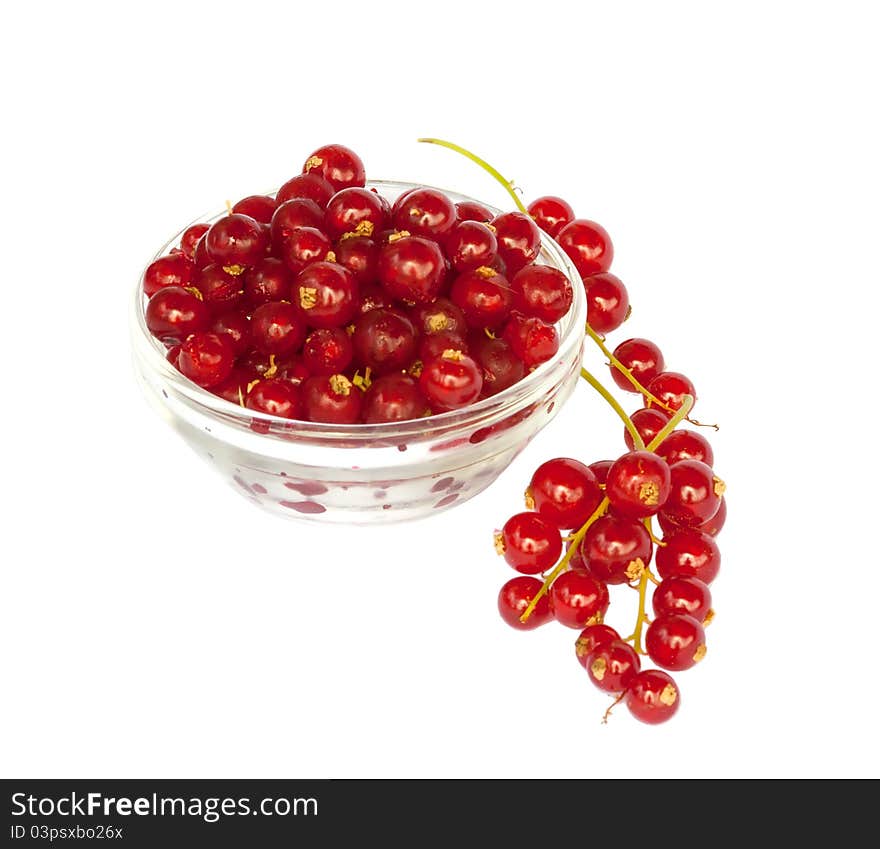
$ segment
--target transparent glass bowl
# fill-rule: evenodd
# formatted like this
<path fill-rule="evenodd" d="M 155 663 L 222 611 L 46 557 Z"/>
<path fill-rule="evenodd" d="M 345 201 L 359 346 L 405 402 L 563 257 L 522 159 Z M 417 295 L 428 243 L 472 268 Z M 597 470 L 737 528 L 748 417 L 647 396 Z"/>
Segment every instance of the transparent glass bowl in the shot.
<path fill-rule="evenodd" d="M 556 355 L 506 390 L 467 408 L 409 422 L 342 426 L 289 420 L 256 413 L 220 398 L 192 383 L 166 360 L 166 349 L 146 328 L 143 272 L 134 289 L 130 315 L 134 371 L 147 399 L 181 438 L 245 499 L 277 515 L 306 521 L 363 525 L 417 519 L 460 505 L 487 488 L 554 416 L 570 396 L 578 380 L 583 351 L 587 304 L 581 279 L 567 256 L 549 236 L 544 237 L 538 262 L 559 268 L 571 279 L 574 296 L 572 307 L 558 326 L 560 345 Z M 392 201 L 417 184 L 378 180 L 366 183 Z M 185 226 L 149 260 L 162 256 L 178 243 Z M 443 189 L 456 202 L 475 199 Z M 227 213 L 223 211 L 196 220 L 210 222 Z"/>

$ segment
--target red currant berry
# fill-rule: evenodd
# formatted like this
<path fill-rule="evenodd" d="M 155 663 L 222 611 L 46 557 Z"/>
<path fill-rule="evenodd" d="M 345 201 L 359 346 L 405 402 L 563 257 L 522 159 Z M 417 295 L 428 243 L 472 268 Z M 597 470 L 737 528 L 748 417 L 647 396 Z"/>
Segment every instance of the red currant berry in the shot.
<path fill-rule="evenodd" d="M 570 258 L 583 278 L 599 273 L 607 272 L 611 265 L 614 252 L 610 236 L 602 226 L 593 221 L 577 218 L 570 221 L 557 231 L 555 239 Z"/>
<path fill-rule="evenodd" d="M 283 242 L 278 248 L 278 255 L 289 270 L 295 275 L 312 263 L 326 260 L 332 249 L 332 244 L 328 236 L 319 229 L 312 227 L 297 227 L 290 230 Z"/>
<path fill-rule="evenodd" d="M 470 346 L 470 353 L 482 370 L 483 380 L 482 397 L 489 397 L 510 387 L 522 379 L 525 374 L 525 367 L 521 359 L 517 356 L 508 342 L 500 338 L 489 338 L 483 333 L 473 334 L 473 342 Z"/>
<path fill-rule="evenodd" d="M 506 278 L 489 267 L 483 266 L 477 269 L 459 274 L 453 282 L 450 293 L 451 300 L 462 312 L 469 327 L 476 329 L 495 329 L 501 326 L 509 316 L 513 300 L 510 284 Z"/>
<path fill-rule="evenodd" d="M 549 590 L 550 604 L 555 620 L 570 628 L 582 629 L 589 625 L 602 622 L 611 600 L 607 586 L 585 570 L 576 569 L 562 572 L 554 581 Z"/>
<path fill-rule="evenodd" d="M 354 424 L 360 420 L 363 393 L 355 387 L 347 377 L 340 374 L 326 376 L 313 376 L 304 381 L 302 386 L 304 415 L 309 421 L 336 424 Z"/>
<path fill-rule="evenodd" d="M 318 174 L 328 181 L 337 191 L 350 186 L 364 187 L 366 181 L 365 168 L 362 160 L 359 155 L 349 148 L 340 144 L 330 144 L 321 147 L 312 152 L 307 158 L 301 173 Z"/>
<path fill-rule="evenodd" d="M 630 420 L 641 437 L 644 444 L 648 445 L 669 421 L 670 414 L 658 408 L 641 408 L 630 415 Z M 631 451 L 636 447 L 633 438 L 628 428 L 624 427 L 624 440 L 627 446 Z"/>
<path fill-rule="evenodd" d="M 159 258 L 150 263 L 144 272 L 143 285 L 144 294 L 149 298 L 162 288 L 170 286 L 185 288 L 189 285 L 193 277 L 194 265 L 184 254 L 170 254 Z"/>
<path fill-rule="evenodd" d="M 279 252 L 283 251 L 284 244 L 294 230 L 301 228 L 311 228 L 323 232 L 323 210 L 318 204 L 311 200 L 303 198 L 294 198 L 279 204 L 273 215 L 270 227 L 270 235 L 272 246 Z"/>
<path fill-rule="evenodd" d="M 586 465 L 572 458 L 561 457 L 544 461 L 533 473 L 526 490 L 525 501 L 527 508 L 535 511 L 562 530 L 578 529 L 589 519 L 598 507 L 603 498 L 596 476 Z"/>
<path fill-rule="evenodd" d="M 589 468 L 595 475 L 598 483 L 603 487 L 606 483 L 608 471 L 613 464 L 614 460 L 599 460 L 589 464 Z"/>
<path fill-rule="evenodd" d="M 638 582 L 651 560 L 653 545 L 649 533 L 641 522 L 609 514 L 599 518 L 590 526 L 580 544 L 580 553 L 587 570 L 601 581 L 612 585 Z"/>
<path fill-rule="evenodd" d="M 446 260 L 440 246 L 435 242 L 426 238 L 415 236 L 407 236 L 393 240 L 380 249 L 378 261 L 378 277 L 381 284 L 391 296 L 412 304 L 431 302 L 438 296 L 446 275 Z"/>
<path fill-rule="evenodd" d="M 664 460 L 651 452 L 644 450 L 628 452 L 614 461 L 607 474 L 605 494 L 614 510 L 620 515 L 638 519 L 654 515 L 663 507 L 670 493 L 670 469 Z"/>
<path fill-rule="evenodd" d="M 404 421 L 421 418 L 431 413 L 429 406 L 415 379 L 409 375 L 401 372 L 381 376 L 373 380 L 365 393 L 362 414 L 363 421 L 368 424 Z"/>
<path fill-rule="evenodd" d="M 404 369 L 413 361 L 417 345 L 417 338 L 414 325 L 407 315 L 397 308 L 378 308 L 362 314 L 355 321 L 352 339 L 355 360 L 359 366 L 366 367 L 378 375 Z"/>
<path fill-rule="evenodd" d="M 409 315 L 419 333 L 426 336 L 443 333 L 451 333 L 462 337 L 467 333 L 468 327 L 464 314 L 448 297 L 440 296 L 432 302 L 425 304 L 419 304 L 409 309 Z"/>
<path fill-rule="evenodd" d="M 535 261 L 538 256 L 541 245 L 541 232 L 530 215 L 517 211 L 500 213 L 492 221 L 498 246 L 498 254 L 505 264 L 509 275 L 513 275 L 524 266 Z"/>
<path fill-rule="evenodd" d="M 680 705 L 679 691 L 672 677 L 661 669 L 648 669 L 641 671 L 633 677 L 626 692 L 625 703 L 629 711 L 634 718 L 646 724 L 655 725 L 670 720 L 677 712 Z"/>
<path fill-rule="evenodd" d="M 697 578 L 708 585 L 716 578 L 720 570 L 721 558 L 719 546 L 712 536 L 696 529 L 683 529 L 664 534 L 662 546 L 658 546 L 655 557 L 656 568 L 662 580 L 677 576 Z"/>
<path fill-rule="evenodd" d="M 189 290 L 178 286 L 167 286 L 160 289 L 150 298 L 145 309 L 145 321 L 151 334 L 167 344 L 182 343 L 190 334 L 208 329 L 211 319 L 211 313 L 203 301 Z"/>
<path fill-rule="evenodd" d="M 515 354 L 522 360 L 526 369 L 530 371 L 553 358 L 559 349 L 559 336 L 555 327 L 536 317 L 524 316 L 519 313 L 513 313 L 505 324 L 501 335 L 510 345 Z"/>
<path fill-rule="evenodd" d="M 378 280 L 378 266 L 379 248 L 375 240 L 362 236 L 349 236 L 337 242 L 333 252 L 336 258 L 336 262 L 346 268 L 352 273 L 362 290 L 369 285 L 375 284 Z"/>
<path fill-rule="evenodd" d="M 335 193 L 328 203 L 324 215 L 324 231 L 335 240 L 346 234 L 370 237 L 386 228 L 387 224 L 385 207 L 379 195 L 362 187 L 350 187 Z"/>
<path fill-rule="evenodd" d="M 527 210 L 539 228 L 555 238 L 563 227 L 575 219 L 574 211 L 570 204 L 561 197 L 550 195 L 546 195 L 537 198 L 527 205 Z"/>
<path fill-rule="evenodd" d="M 469 341 L 456 333 L 444 331 L 421 337 L 418 346 L 418 359 L 425 362 L 441 356 L 446 350 L 457 350 L 464 354 L 471 354 Z M 485 390 L 485 377 L 484 379 L 484 392 Z"/>
<path fill-rule="evenodd" d="M 424 363 L 419 379 L 420 388 L 434 411 L 443 412 L 461 408 L 477 400 L 482 390 L 482 370 L 470 356 L 457 350 L 447 350 L 439 357 Z"/>
<path fill-rule="evenodd" d="M 232 345 L 236 357 L 243 355 L 248 351 L 252 343 L 250 319 L 245 311 L 239 310 L 233 310 L 215 315 L 208 328 L 211 331 L 226 336 Z"/>
<path fill-rule="evenodd" d="M 460 272 L 472 270 L 482 266 L 491 265 L 496 259 L 498 246 L 496 236 L 487 225 L 477 221 L 458 221 L 444 238 L 445 249 L 454 270 Z"/>
<path fill-rule="evenodd" d="M 311 331 L 305 339 L 302 348 L 302 364 L 310 375 L 328 375 L 344 373 L 352 363 L 354 356 L 352 340 L 348 332 L 342 328 L 319 328 Z"/>
<path fill-rule="evenodd" d="M 326 208 L 330 199 L 336 191 L 332 184 L 316 173 L 306 173 L 296 175 L 287 181 L 280 187 L 275 196 L 278 205 L 293 199 L 304 199 L 312 201 L 322 209 Z"/>
<path fill-rule="evenodd" d="M 278 203 L 276 199 L 268 195 L 251 195 L 241 199 L 232 206 L 232 212 L 248 216 L 260 223 L 265 224 L 269 224 L 271 220 Z"/>
<path fill-rule="evenodd" d="M 573 289 L 570 281 L 560 270 L 547 265 L 529 264 L 518 271 L 509 282 L 513 293 L 513 308 L 527 316 L 534 316 L 550 324 L 555 324 L 567 314 L 573 302 Z"/>
<path fill-rule="evenodd" d="M 233 368 L 235 357 L 232 345 L 225 336 L 207 331 L 192 333 L 181 344 L 177 365 L 182 374 L 200 386 L 207 388 L 217 385 L 228 377 Z"/>
<path fill-rule="evenodd" d="M 709 586 L 697 578 L 678 576 L 673 576 L 663 580 L 656 586 L 652 595 L 652 606 L 656 617 L 672 614 L 688 614 L 706 625 L 712 616 L 712 596 Z"/>
<path fill-rule="evenodd" d="M 675 429 L 660 443 L 655 452 L 664 458 L 670 466 L 683 460 L 698 460 L 711 467 L 714 462 L 714 453 L 710 443 L 704 436 L 696 431 L 687 429 Z"/>
<path fill-rule="evenodd" d="M 691 668 L 706 655 L 705 631 L 701 622 L 694 617 L 686 614 L 671 614 L 656 617 L 648 627 L 645 634 L 645 650 L 653 662 L 662 668 L 674 671 L 682 671 Z"/>
<path fill-rule="evenodd" d="M 277 301 L 290 299 L 293 276 L 287 267 L 280 259 L 273 257 L 264 257 L 247 269 L 242 277 L 245 301 L 251 308 L 270 301 Z"/>
<path fill-rule="evenodd" d="M 587 302 L 587 322 L 597 334 L 608 334 L 619 328 L 629 315 L 630 307 L 628 291 L 622 281 L 613 274 L 606 272 L 583 278 Z"/>
<path fill-rule="evenodd" d="M 212 224 L 206 235 L 206 247 L 208 254 L 213 262 L 227 269 L 239 269 L 239 273 L 265 255 L 268 242 L 266 234 L 260 223 L 250 216 L 239 213 L 233 213 L 224 216 Z"/>
<path fill-rule="evenodd" d="M 302 402 L 299 387 L 283 379 L 271 378 L 257 381 L 247 392 L 245 399 L 245 407 L 250 410 L 289 419 L 299 419 L 302 414 Z"/>
<path fill-rule="evenodd" d="M 240 307 L 244 301 L 244 279 L 243 274 L 232 274 L 218 264 L 211 264 L 196 272 L 193 284 L 201 294 L 204 301 L 214 312 L 224 312 Z"/>
<path fill-rule="evenodd" d="M 439 190 L 428 187 L 419 187 L 409 191 L 398 199 L 393 211 L 393 226 L 401 231 L 406 231 L 414 235 L 432 237 L 442 236 L 450 231 L 457 221 L 457 214 L 454 203 L 448 196 Z"/>
<path fill-rule="evenodd" d="M 228 376 L 219 383 L 209 387 L 209 391 L 229 402 L 239 406 L 244 406 L 244 399 L 248 390 L 248 385 L 253 379 L 252 375 L 241 368 L 235 366 Z"/>
<path fill-rule="evenodd" d="M 254 310 L 251 319 L 251 336 L 254 346 L 264 354 L 282 355 L 294 353 L 300 349 L 307 333 L 307 329 L 301 313 L 294 305 L 287 301 L 266 302 Z"/>
<path fill-rule="evenodd" d="M 547 593 L 540 598 L 525 622 L 520 620 L 531 602 L 542 588 L 543 582 L 539 579 L 531 576 L 519 575 L 507 581 L 499 592 L 497 604 L 500 615 L 503 621 L 517 630 L 532 630 L 553 620 L 549 599 Z"/>
<path fill-rule="evenodd" d="M 679 372 L 669 371 L 663 371 L 651 380 L 646 387 L 651 394 L 667 407 L 676 410 L 681 408 L 684 394 L 690 395 L 696 401 L 696 394 L 694 386 L 691 380 Z M 646 398 L 645 406 L 654 406 L 654 402 Z"/>
<path fill-rule="evenodd" d="M 456 211 L 458 220 L 463 221 L 469 220 L 484 223 L 490 223 L 494 217 L 494 213 L 482 204 L 474 201 L 462 201 L 455 204 Z"/>
<path fill-rule="evenodd" d="M 640 671 L 641 661 L 633 646 L 620 639 L 600 644 L 594 649 L 586 659 L 585 667 L 592 683 L 602 691 L 610 693 L 619 693 L 627 689 L 635 675 Z"/>
<path fill-rule="evenodd" d="M 681 527 L 694 527 L 709 521 L 715 514 L 720 506 L 725 487 L 723 482 L 715 475 L 711 466 L 699 460 L 685 459 L 674 463 L 670 468 L 670 489 L 668 498 L 662 507 L 662 512 L 675 524 Z"/>
<path fill-rule="evenodd" d="M 502 554 L 506 562 L 516 570 L 525 574 L 536 574 L 546 571 L 556 564 L 562 552 L 562 539 L 558 528 L 533 512 L 521 512 L 510 517 L 495 537 L 495 546 L 497 551 Z"/>
<path fill-rule="evenodd" d="M 294 303 L 301 309 L 307 323 L 314 328 L 340 327 L 349 323 L 358 311 L 359 305 L 358 285 L 352 273 L 342 266 L 333 262 L 321 261 L 309 264 L 296 276 L 293 288 Z"/>
<path fill-rule="evenodd" d="M 575 642 L 575 653 L 580 664 L 586 668 L 588 656 L 599 646 L 620 639 L 619 633 L 609 625 L 602 623 L 598 623 L 586 627 L 580 634 Z"/>
<path fill-rule="evenodd" d="M 195 253 L 196 246 L 203 235 L 205 235 L 210 227 L 209 223 L 196 223 L 188 227 L 183 233 L 179 242 L 179 246 L 184 255 L 189 259 L 193 260 Z"/>
<path fill-rule="evenodd" d="M 665 365 L 664 357 L 658 346 L 650 340 L 638 337 L 634 337 L 619 343 L 612 352 L 614 357 L 623 366 L 629 370 L 633 378 L 643 387 L 647 387 L 648 383 L 664 369 Z M 609 366 L 612 378 L 619 388 L 625 391 L 636 393 L 640 392 L 614 364 Z"/>

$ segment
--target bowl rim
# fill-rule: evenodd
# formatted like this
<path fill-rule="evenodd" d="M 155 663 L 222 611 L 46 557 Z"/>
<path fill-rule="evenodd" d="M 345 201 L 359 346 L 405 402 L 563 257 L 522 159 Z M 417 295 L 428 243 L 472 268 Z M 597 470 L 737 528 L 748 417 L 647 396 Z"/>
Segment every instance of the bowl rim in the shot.
<path fill-rule="evenodd" d="M 539 256 L 543 255 L 564 272 L 572 284 L 573 298 L 569 311 L 561 321 L 566 323 L 565 333 L 561 333 L 557 352 L 514 384 L 500 392 L 462 408 L 416 419 L 378 423 L 334 424 L 287 418 L 250 410 L 216 395 L 185 377 L 167 358 L 167 349 L 147 328 L 145 314 L 146 297 L 143 290 L 145 272 L 153 261 L 168 254 L 188 227 L 200 223 L 210 223 L 228 213 L 228 208 L 198 216 L 177 231 L 143 265 L 131 298 L 130 318 L 133 341 L 153 372 L 172 385 L 174 389 L 207 413 L 228 421 L 237 421 L 249 427 L 255 419 L 286 431 L 294 429 L 305 436 L 358 438 L 367 436 L 390 437 L 410 433 L 423 435 L 435 429 L 445 431 L 457 424 L 464 426 L 472 420 L 477 424 L 487 415 L 516 410 L 542 386 L 544 379 L 559 363 L 567 358 L 573 345 L 582 350 L 587 314 L 586 294 L 582 279 L 573 262 L 561 247 L 546 231 L 542 230 Z M 414 188 L 428 188 L 447 193 L 455 203 L 465 201 L 479 203 L 496 215 L 515 210 L 506 210 L 459 191 L 423 183 L 372 177 L 366 180 L 366 187 L 401 192 Z M 278 189 L 263 193 L 273 198 Z"/>

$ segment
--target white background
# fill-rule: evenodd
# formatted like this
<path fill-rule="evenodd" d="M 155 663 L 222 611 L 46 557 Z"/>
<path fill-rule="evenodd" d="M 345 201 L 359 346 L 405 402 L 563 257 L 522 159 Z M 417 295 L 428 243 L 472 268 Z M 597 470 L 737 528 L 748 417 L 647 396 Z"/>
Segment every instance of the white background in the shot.
<path fill-rule="evenodd" d="M 2 141 L 3 456 L 1 772 L 7 777 L 879 777 L 877 630 L 879 465 L 877 459 L 878 164 L 876 28 L 866 3 L 373 3 L 215 3 L 16 4 L 4 13 Z M 721 424 L 712 441 L 730 503 L 705 661 L 680 677 L 682 708 L 670 724 L 639 725 L 622 707 L 601 723 L 609 699 L 594 689 L 573 656 L 574 631 L 555 626 L 524 634 L 504 626 L 495 610 L 496 591 L 513 572 L 492 552 L 492 531 L 516 510 L 532 468 L 554 455 L 600 460 L 624 451 L 619 420 L 586 385 L 493 486 L 469 503 L 420 523 L 372 529 L 334 529 L 285 521 L 258 511 L 219 478 L 149 409 L 132 380 L 126 314 L 130 293 L 147 258 L 180 226 L 236 197 L 277 187 L 321 144 L 341 141 L 360 152 L 370 174 L 449 186 L 504 207 L 507 197 L 490 177 L 450 151 L 415 142 L 424 134 L 452 139 L 487 158 L 518 183 L 525 199 L 558 193 L 609 230 L 634 309 L 624 334 L 652 337 L 698 387 L 697 417 Z M 605 377 L 601 353 L 588 347 L 587 367 Z"/>

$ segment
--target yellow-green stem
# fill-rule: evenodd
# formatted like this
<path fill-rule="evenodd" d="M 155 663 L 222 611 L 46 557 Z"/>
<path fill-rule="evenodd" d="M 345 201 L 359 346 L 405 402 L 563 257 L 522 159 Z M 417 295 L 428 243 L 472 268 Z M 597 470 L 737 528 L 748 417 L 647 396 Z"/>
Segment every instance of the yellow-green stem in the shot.
<path fill-rule="evenodd" d="M 433 138 L 418 138 L 418 142 L 429 143 L 448 148 L 461 154 L 481 167 L 497 180 L 505 189 L 511 197 L 519 210 L 527 214 L 527 209 L 514 190 L 514 183 L 506 178 L 496 169 L 487 162 L 473 153 L 455 143 L 444 140 Z"/>
<path fill-rule="evenodd" d="M 639 602 L 637 617 L 633 633 L 625 641 L 632 642 L 634 650 L 639 654 L 644 654 L 641 637 L 643 626 L 649 621 L 646 612 L 647 587 L 651 577 L 650 570 L 646 567 L 642 573 L 638 584 Z"/>
<path fill-rule="evenodd" d="M 627 430 L 630 434 L 633 440 L 635 448 L 639 450 L 644 450 L 645 445 L 641 436 L 628 415 L 623 409 L 619 403 L 608 391 L 589 371 L 582 367 L 581 370 L 581 377 L 585 379 L 607 402 L 622 420 Z"/>
<path fill-rule="evenodd" d="M 605 497 L 590 517 L 572 537 L 571 542 L 565 554 L 558 564 L 544 579 L 543 585 L 529 603 L 520 618 L 520 622 L 525 623 L 534 610 L 537 604 L 546 593 L 554 580 L 567 566 L 590 526 L 605 513 L 609 504 L 609 499 Z"/>

